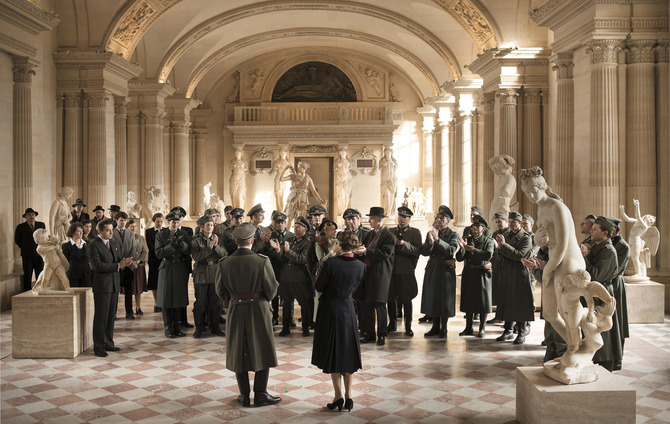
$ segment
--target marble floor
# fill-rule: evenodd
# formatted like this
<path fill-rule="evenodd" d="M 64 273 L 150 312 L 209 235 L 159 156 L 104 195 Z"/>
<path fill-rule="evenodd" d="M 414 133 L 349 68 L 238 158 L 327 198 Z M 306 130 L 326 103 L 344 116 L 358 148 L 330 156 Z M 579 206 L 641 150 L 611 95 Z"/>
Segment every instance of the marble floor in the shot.
<path fill-rule="evenodd" d="M 295 330 L 288 338 L 276 337 L 279 366 L 270 371 L 269 391 L 284 398 L 279 405 L 260 408 L 242 408 L 236 403 L 237 387 L 233 374 L 224 368 L 225 338 L 208 335 L 196 340 L 191 337 L 192 330 L 187 331 L 188 337 L 170 340 L 163 336 L 160 314 L 152 313 L 153 301 L 148 294 L 143 300 L 144 315 L 131 322 L 119 313 L 114 342 L 122 349 L 106 358 L 95 357 L 91 349 L 74 359 L 14 359 L 11 355 L 11 310 L 0 314 L 1 423 L 212 423 L 219 422 L 242 423 L 337 423 L 467 422 L 487 424 L 515 422 L 515 369 L 519 366 L 536 366 L 541 364 L 544 349 L 541 345 L 542 321 L 536 320 L 525 345 L 494 341 L 502 328 L 489 325 L 487 338 L 458 337 L 465 323 L 462 315 L 450 320 L 448 339 L 423 338 L 430 325 L 414 323 L 415 338 L 404 337 L 404 332 L 391 334 L 385 346 L 362 345 L 363 370 L 355 375 L 353 391 L 355 406 L 351 412 L 330 412 L 323 406 L 332 399 L 330 377 L 310 365 L 312 339 Z M 637 423 L 669 423 L 670 417 L 670 315 L 663 324 L 631 326 L 632 337 L 626 342 L 624 369 L 616 374 L 637 390 Z"/>

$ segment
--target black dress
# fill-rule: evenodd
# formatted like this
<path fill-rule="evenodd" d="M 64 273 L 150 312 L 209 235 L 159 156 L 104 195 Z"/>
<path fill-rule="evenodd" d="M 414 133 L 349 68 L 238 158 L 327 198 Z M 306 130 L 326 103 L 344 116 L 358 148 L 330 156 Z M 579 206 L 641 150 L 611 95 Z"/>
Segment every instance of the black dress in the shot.
<path fill-rule="evenodd" d="M 157 290 L 158 284 L 158 277 L 159 267 L 162 260 L 158 259 L 155 253 L 155 239 L 157 232 L 154 228 L 148 228 L 145 232 L 145 238 L 148 250 L 147 263 L 149 268 L 148 277 L 148 290 Z"/>
<path fill-rule="evenodd" d="M 313 350 L 311 363 L 321 369 L 326 373 L 352 373 L 362 368 L 358 328 L 352 295 L 363 279 L 365 271 L 365 264 L 353 257 L 339 256 L 331 258 L 324 262 L 315 285 L 315 290 L 323 292 L 320 298 L 314 335 Z"/>

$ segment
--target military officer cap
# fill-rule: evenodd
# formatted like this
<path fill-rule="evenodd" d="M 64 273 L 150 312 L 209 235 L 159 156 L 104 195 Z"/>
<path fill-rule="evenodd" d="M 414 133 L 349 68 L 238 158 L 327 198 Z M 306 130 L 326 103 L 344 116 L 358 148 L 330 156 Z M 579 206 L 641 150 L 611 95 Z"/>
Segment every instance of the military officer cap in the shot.
<path fill-rule="evenodd" d="M 496 212 L 494 215 L 494 216 L 496 219 L 498 218 L 507 220 L 508 218 L 508 214 L 504 212 Z"/>
<path fill-rule="evenodd" d="M 212 217 L 208 215 L 204 215 L 197 220 L 197 225 L 203 225 L 208 222 L 212 222 L 213 223 L 214 221 Z"/>
<path fill-rule="evenodd" d="M 336 230 L 338 228 L 337 223 L 328 219 L 324 219 L 322 223 L 319 225 L 318 229 L 317 229 L 319 233 L 322 233 L 324 231 L 326 224 L 333 224 Z"/>
<path fill-rule="evenodd" d="M 522 218 L 527 220 L 532 224 L 534 224 L 534 220 L 531 215 L 527 214 L 523 214 Z"/>
<path fill-rule="evenodd" d="M 219 214 L 220 216 L 220 211 L 218 209 L 214 208 L 210 208 L 205 211 L 205 214 L 208 215 Z"/>
<path fill-rule="evenodd" d="M 585 220 L 586 220 L 592 223 L 592 224 L 596 222 L 596 217 L 592 214 L 590 214 L 586 216 Z"/>
<path fill-rule="evenodd" d="M 273 219 L 274 222 L 286 221 L 287 220 L 287 216 L 283 213 L 282 212 L 278 212 L 274 214 Z"/>
<path fill-rule="evenodd" d="M 483 212 L 481 208 L 477 206 L 472 206 L 471 208 L 471 212 L 476 212 L 480 215 L 483 215 Z"/>
<path fill-rule="evenodd" d="M 169 212 L 165 218 L 168 221 L 180 220 L 182 217 L 178 210 L 174 210 L 170 212 Z"/>
<path fill-rule="evenodd" d="M 613 221 L 608 218 L 604 216 L 600 216 L 598 217 L 597 217 L 594 223 L 600 225 L 603 229 L 609 231 L 611 237 L 612 232 L 615 231 L 616 227 L 615 223 Z"/>
<path fill-rule="evenodd" d="M 514 211 L 510 211 L 512 212 L 509 212 L 508 219 L 513 220 L 520 221 L 523 219 L 522 215 L 518 212 Z"/>
<path fill-rule="evenodd" d="M 413 213 L 410 208 L 403 206 L 402 206 L 397 209 L 397 211 L 399 216 L 408 217 L 412 217 L 413 215 Z"/>
<path fill-rule="evenodd" d="M 489 227 L 488 222 L 480 215 L 475 215 L 472 220 L 472 225 L 479 225 L 483 226 L 487 228 Z"/>
<path fill-rule="evenodd" d="M 186 211 L 183 207 L 179 206 L 174 206 L 170 211 L 170 212 L 174 211 L 178 211 L 182 218 L 186 216 Z"/>
<path fill-rule="evenodd" d="M 74 204 L 72 204 L 72 207 L 74 207 L 78 205 L 85 207 L 87 206 L 83 201 L 81 198 L 77 198 Z"/>
<path fill-rule="evenodd" d="M 618 218 L 614 217 L 606 217 L 610 220 L 615 224 L 617 232 L 618 231 L 619 231 L 622 220 Z"/>
<path fill-rule="evenodd" d="M 445 205 L 440 205 L 438 209 L 438 214 L 444 215 L 445 216 L 450 219 L 450 220 L 454 218 L 453 214 L 449 207 Z"/>
<path fill-rule="evenodd" d="M 104 212 L 105 210 L 101 205 L 97 205 L 93 210 L 93 212 L 95 212 L 99 210 Z"/>
<path fill-rule="evenodd" d="M 231 217 L 235 218 L 239 218 L 244 216 L 244 209 L 240 208 L 233 208 L 230 213 L 231 213 Z"/>
<path fill-rule="evenodd" d="M 300 216 L 296 219 L 295 224 L 297 225 L 301 225 L 308 229 L 310 228 L 310 225 L 304 216 Z"/>
<path fill-rule="evenodd" d="M 115 212 L 119 212 L 121 211 L 120 206 L 112 204 L 109 208 L 109 210 Z"/>
<path fill-rule="evenodd" d="M 234 208 L 230 205 L 226 206 L 225 205 L 224 212 L 224 213 L 232 210 Z"/>
<path fill-rule="evenodd" d="M 28 213 L 34 213 L 36 217 L 39 213 L 33 209 L 31 208 L 27 208 L 24 213 L 23 215 L 24 219 L 25 217 Z"/>
<path fill-rule="evenodd" d="M 250 223 L 243 223 L 235 228 L 232 233 L 233 236 L 236 240 L 241 241 L 251 239 L 254 235 L 256 231 L 256 227 Z"/>
<path fill-rule="evenodd" d="M 386 217 L 384 208 L 380 207 L 371 207 L 370 210 L 369 214 L 366 214 L 366 216 L 385 217 Z"/>
<path fill-rule="evenodd" d="M 309 209 L 308 214 L 310 217 L 316 215 L 325 215 L 326 211 L 325 207 L 321 205 L 314 205 Z"/>
<path fill-rule="evenodd" d="M 248 211 L 247 216 L 251 217 L 258 213 L 263 213 L 265 212 L 262 207 L 260 203 L 255 205 Z"/>
<path fill-rule="evenodd" d="M 344 211 L 343 216 L 344 219 L 355 217 L 361 217 L 361 213 L 357 210 L 353 208 L 349 208 Z"/>

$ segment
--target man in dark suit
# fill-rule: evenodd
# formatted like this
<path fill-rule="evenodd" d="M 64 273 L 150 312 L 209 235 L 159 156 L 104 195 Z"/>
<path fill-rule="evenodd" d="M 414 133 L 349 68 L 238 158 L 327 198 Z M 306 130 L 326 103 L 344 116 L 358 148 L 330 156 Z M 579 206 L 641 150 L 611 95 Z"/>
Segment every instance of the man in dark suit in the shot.
<path fill-rule="evenodd" d="M 386 214 L 383 207 L 371 207 L 369 215 L 371 230 L 364 239 L 364 246 L 359 247 L 354 253 L 365 255 L 364 261 L 367 266 L 362 290 L 363 296 L 363 317 L 364 323 L 363 328 L 366 334 L 361 343 L 373 342 L 377 335 L 377 345 L 384 345 L 387 332 L 387 310 L 386 305 L 388 298 L 395 253 L 395 236 L 382 224 Z M 375 332 L 375 312 L 377 323 L 377 332 Z"/>
<path fill-rule="evenodd" d="M 83 213 L 83 208 L 87 206 L 81 198 L 77 198 L 75 202 L 72 206 L 73 210 L 71 213 L 72 218 L 70 223 L 77 222 L 81 222 L 85 220 L 90 220 L 89 214 L 84 212 Z"/>
<path fill-rule="evenodd" d="M 121 211 L 120 206 L 112 204 L 109 208 L 109 213 L 111 221 L 112 219 L 112 224 L 114 228 L 115 228 L 117 224 L 116 219 L 116 213 L 117 215 Z"/>
<path fill-rule="evenodd" d="M 103 220 L 97 225 L 98 236 L 87 247 L 87 254 L 94 273 L 92 283 L 95 310 L 94 315 L 93 330 L 94 352 L 96 356 L 104 357 L 108 356 L 107 351 L 117 351 L 121 349 L 114 346 L 113 335 L 117 301 L 120 288 L 120 276 L 119 271 L 125 268 L 132 263 L 132 257 L 121 258 L 120 251 L 112 240 L 113 230 L 111 220 Z"/>
<path fill-rule="evenodd" d="M 36 221 L 37 212 L 31 208 L 27 208 L 23 216 L 26 221 L 18 225 L 15 230 L 15 244 L 19 246 L 22 259 L 23 271 L 23 280 L 22 289 L 24 292 L 32 289 L 32 275 L 34 270 L 36 280 L 42 271 L 44 266 L 43 260 L 36 250 L 37 245 L 33 238 L 34 231 L 40 228 L 46 228 L 44 223 Z"/>
<path fill-rule="evenodd" d="M 116 226 L 113 230 L 113 234 L 112 239 L 119 250 L 121 257 L 133 257 L 135 253 L 136 243 L 134 233 L 126 228 L 128 217 L 127 212 L 120 211 L 115 216 Z M 129 267 L 120 272 L 121 278 L 121 284 L 124 288 L 124 292 L 125 296 L 124 303 L 126 314 L 126 319 L 132 320 L 136 319 L 133 313 L 132 303 L 134 274 L 133 270 L 137 267 L 132 263 Z M 141 305 L 137 305 L 139 310 Z"/>

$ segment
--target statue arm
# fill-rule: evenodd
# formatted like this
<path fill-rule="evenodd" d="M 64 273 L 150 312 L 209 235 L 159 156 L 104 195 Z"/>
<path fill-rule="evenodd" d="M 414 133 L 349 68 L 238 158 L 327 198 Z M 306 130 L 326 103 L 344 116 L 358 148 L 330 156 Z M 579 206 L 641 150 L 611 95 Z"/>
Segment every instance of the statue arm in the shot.
<path fill-rule="evenodd" d="M 317 191 L 313 183 L 313 180 L 307 175 L 306 174 L 306 178 L 308 178 L 308 187 L 312 194 L 317 200 L 317 201 L 321 204 L 325 203 Z"/>

